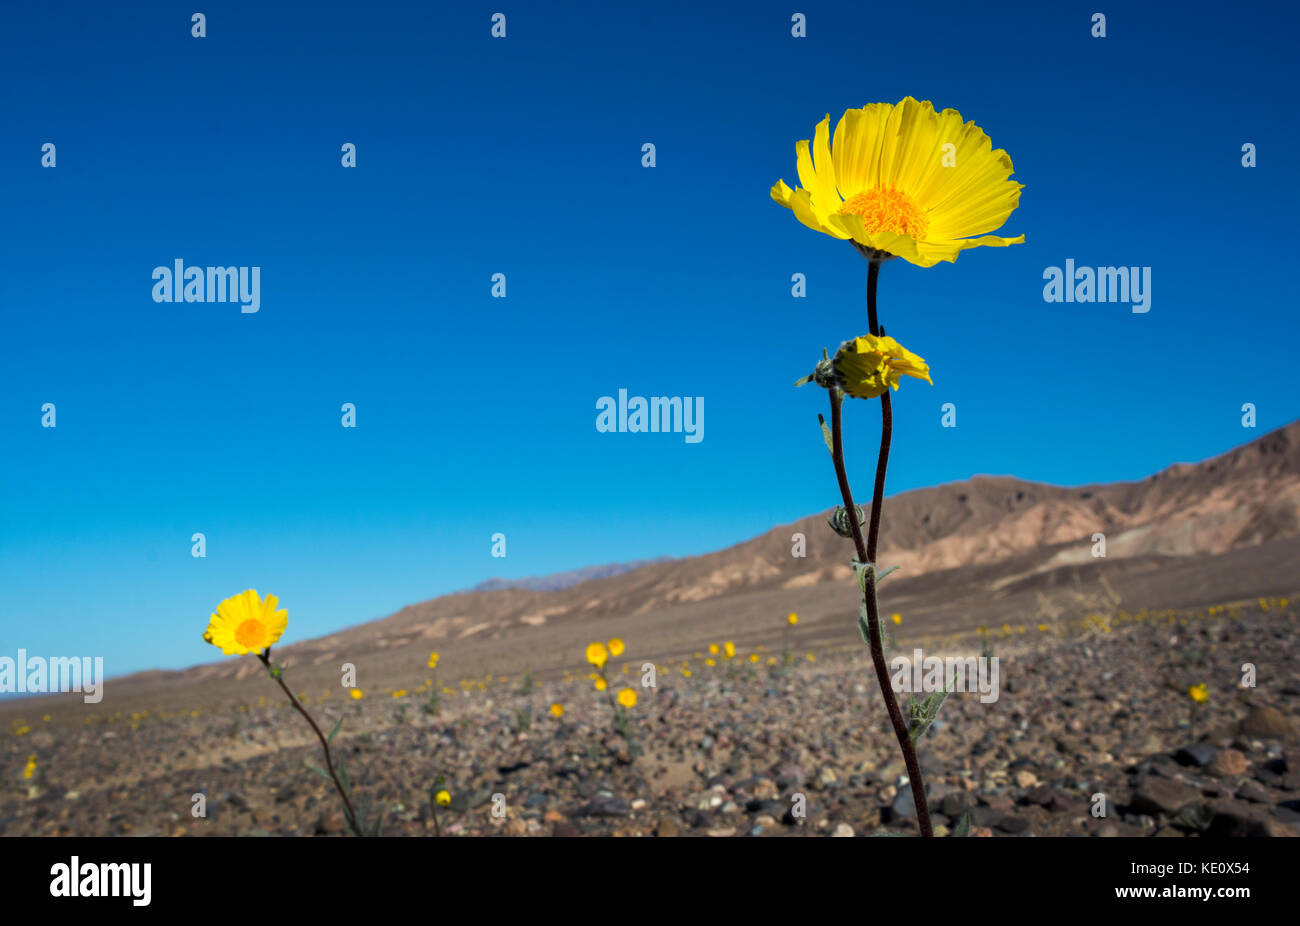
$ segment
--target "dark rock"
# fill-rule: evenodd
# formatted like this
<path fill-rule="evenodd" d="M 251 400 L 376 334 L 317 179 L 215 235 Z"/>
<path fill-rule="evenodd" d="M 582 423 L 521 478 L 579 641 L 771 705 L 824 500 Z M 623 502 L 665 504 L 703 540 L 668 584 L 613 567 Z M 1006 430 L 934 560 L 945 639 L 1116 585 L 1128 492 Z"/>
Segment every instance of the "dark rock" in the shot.
<path fill-rule="evenodd" d="M 1141 813 L 1170 815 L 1196 801 L 1201 796 L 1199 791 L 1185 784 L 1168 779 L 1150 776 L 1143 779 L 1136 788 L 1129 806 L 1135 812 Z"/>
<path fill-rule="evenodd" d="M 1199 767 L 1205 767 L 1214 757 L 1217 751 L 1215 747 L 1207 743 L 1196 743 L 1180 748 L 1175 755 L 1175 759 L 1181 764 Z"/>
<path fill-rule="evenodd" d="M 970 792 L 961 791 L 951 793 L 943 797 L 940 803 L 940 809 L 943 814 L 950 817 L 958 817 L 964 812 L 974 807 L 976 802 L 974 794 Z"/>
<path fill-rule="evenodd" d="M 574 815 L 578 817 L 612 817 L 627 816 L 632 812 L 629 802 L 623 798 L 615 796 L 602 794 L 593 798 L 577 810 Z"/>

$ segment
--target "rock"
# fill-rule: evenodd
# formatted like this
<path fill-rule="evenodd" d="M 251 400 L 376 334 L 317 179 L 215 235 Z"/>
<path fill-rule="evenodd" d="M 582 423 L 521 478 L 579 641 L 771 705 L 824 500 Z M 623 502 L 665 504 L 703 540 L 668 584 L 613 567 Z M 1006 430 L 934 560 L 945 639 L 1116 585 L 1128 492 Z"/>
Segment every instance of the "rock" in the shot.
<path fill-rule="evenodd" d="M 559 822 L 554 825 L 553 834 L 556 837 L 576 837 L 581 835 L 580 830 L 572 824 L 567 822 Z"/>
<path fill-rule="evenodd" d="M 976 800 L 974 795 L 970 792 L 953 792 L 943 797 L 939 807 L 941 813 L 951 818 L 957 818 L 964 812 L 975 806 Z"/>
<path fill-rule="evenodd" d="M 815 786 L 820 789 L 824 789 L 836 784 L 839 780 L 834 770 L 828 766 L 822 766 L 818 772 L 815 781 Z"/>
<path fill-rule="evenodd" d="M 1232 777 L 1244 775 L 1248 767 L 1246 758 L 1242 752 L 1234 749 L 1225 749 L 1216 753 L 1207 766 L 1209 773 L 1221 777 Z"/>
<path fill-rule="evenodd" d="M 573 816 L 580 817 L 607 817 L 626 816 L 631 813 L 631 807 L 628 801 L 619 797 L 608 795 L 598 795 L 578 809 Z"/>
<path fill-rule="evenodd" d="M 727 837 L 734 836 L 737 831 L 735 827 L 725 827 L 723 828 L 717 828 L 708 830 L 706 834 L 710 837 Z"/>
<path fill-rule="evenodd" d="M 1207 743 L 1195 743 L 1179 749 L 1174 757 L 1180 764 L 1199 767 L 1204 767 L 1210 763 L 1217 751 L 1215 747 Z"/>
<path fill-rule="evenodd" d="M 1038 778 L 1031 772 L 1024 769 L 1014 772 L 1013 779 L 1017 787 L 1028 789 L 1032 787 L 1038 783 Z"/>
<path fill-rule="evenodd" d="M 1148 776 L 1140 781 L 1130 802 L 1130 807 L 1134 812 L 1171 815 L 1200 798 L 1199 791 L 1183 783 L 1163 778 Z"/>
<path fill-rule="evenodd" d="M 1290 720 L 1279 711 L 1267 705 L 1251 704 L 1248 709 L 1246 717 L 1239 724 L 1239 731 L 1242 735 L 1267 739 L 1290 739 L 1294 734 L 1294 728 Z"/>
<path fill-rule="evenodd" d="M 885 823 L 901 820 L 915 820 L 917 816 L 912 794 L 912 787 L 908 785 L 899 790 L 897 794 L 881 816 Z"/>
<path fill-rule="evenodd" d="M 1018 834 L 1024 832 L 1029 828 L 1030 824 L 1028 820 L 1022 817 L 1005 815 L 999 821 L 996 825 L 1000 829 L 1011 834 Z"/>
<path fill-rule="evenodd" d="M 676 821 L 669 817 L 663 817 L 659 821 L 654 834 L 659 837 L 676 837 L 680 835 L 680 829 Z"/>
<path fill-rule="evenodd" d="M 1013 809 L 1014 803 L 1010 797 L 1004 794 L 989 793 L 991 794 L 984 794 L 979 796 L 979 803 L 1001 813 L 1008 813 Z"/>
<path fill-rule="evenodd" d="M 1240 801 L 1229 799 L 1217 799 L 1210 802 L 1208 807 L 1213 816 L 1206 831 L 1206 836 L 1219 837 L 1265 837 L 1274 835 L 1269 826 L 1272 821 L 1262 809 Z"/>
<path fill-rule="evenodd" d="M 839 823 L 835 828 L 831 835 L 834 837 L 852 837 L 855 835 L 852 827 L 846 823 Z"/>
<path fill-rule="evenodd" d="M 971 809 L 970 813 L 973 826 L 987 828 L 996 826 L 1001 823 L 1003 817 L 1002 813 L 992 808 L 981 805 Z"/>

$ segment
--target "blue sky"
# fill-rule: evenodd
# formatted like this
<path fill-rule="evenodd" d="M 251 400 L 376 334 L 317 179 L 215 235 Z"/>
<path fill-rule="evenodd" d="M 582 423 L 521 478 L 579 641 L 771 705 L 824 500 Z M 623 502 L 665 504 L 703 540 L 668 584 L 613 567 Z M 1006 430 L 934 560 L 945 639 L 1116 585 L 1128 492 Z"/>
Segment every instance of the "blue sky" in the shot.
<path fill-rule="evenodd" d="M 1104 40 L 1090 36 L 1092 6 L 1073 3 L 793 4 L 808 17 L 807 39 L 790 36 L 791 3 L 656 4 L 193 5 L 207 14 L 207 38 L 190 37 L 190 6 L 30 3 L 9 12 L 1 40 L 0 271 L 5 362 L 0 368 L 0 653 L 104 655 L 108 674 L 213 659 L 199 635 L 218 601 L 247 587 L 278 594 L 290 613 L 289 641 L 322 634 L 494 576 L 520 577 L 605 562 L 710 552 L 836 502 L 837 488 L 815 425 L 825 394 L 791 386 L 826 348 L 865 330 L 865 264 L 848 245 L 806 229 L 767 195 L 777 178 L 796 184 L 794 145 L 828 112 L 911 95 L 962 111 L 1010 153 L 1025 191 L 1003 234 L 1027 236 L 1023 246 L 976 249 L 929 270 L 894 261 L 882 269 L 879 313 L 889 332 L 930 361 L 935 385 L 907 381 L 898 395 L 889 493 L 992 472 L 1064 484 L 1140 478 L 1168 464 L 1218 454 L 1298 416 L 1292 357 L 1272 350 L 1294 342 L 1295 150 L 1294 5 L 1231 10 L 1214 3 L 1111 5 Z M 1152 311 L 1134 315 L 1125 304 L 1046 304 L 1042 271 L 1065 263 L 1152 267 Z M 179 258 L 189 264 L 261 267 L 261 307 L 153 302 L 151 271 Z M 705 398 L 705 436 L 597 433 L 595 401 L 618 392 Z M 849 407 L 847 453 L 859 495 L 869 486 L 879 413 L 862 402 Z M 1241 428 L 1242 403 L 1258 406 L 1258 430 Z M 358 428 L 340 427 L 342 403 L 356 403 Z M 507 14 L 507 38 L 492 39 L 490 15 Z M 940 427 L 942 403 L 957 405 L 958 427 Z M 207 535 L 207 558 L 190 557 L 193 532 Z M 789 295 L 794 272 L 808 277 L 807 299 Z M 491 298 L 492 274 L 506 273 L 507 298 Z M 43 143 L 57 144 L 57 167 L 40 167 Z M 343 143 L 357 145 L 357 168 L 340 166 Z M 57 406 L 57 428 L 39 426 L 45 402 Z M 496 531 L 507 535 L 507 558 L 490 556 Z M 1245 142 L 1257 145 L 1258 167 L 1240 165 Z M 657 166 L 641 167 L 642 143 L 656 145 Z"/>

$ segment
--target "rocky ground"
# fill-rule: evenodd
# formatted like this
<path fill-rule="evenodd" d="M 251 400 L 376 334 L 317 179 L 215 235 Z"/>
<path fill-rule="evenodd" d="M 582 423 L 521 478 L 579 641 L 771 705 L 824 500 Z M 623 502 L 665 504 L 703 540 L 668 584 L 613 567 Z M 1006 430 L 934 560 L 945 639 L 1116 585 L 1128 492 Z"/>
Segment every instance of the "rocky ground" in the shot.
<path fill-rule="evenodd" d="M 658 687 L 640 690 L 627 740 L 614 733 L 610 704 L 576 664 L 567 677 L 539 681 L 525 694 L 520 678 L 463 685 L 428 714 L 423 694 L 309 697 L 308 708 L 327 731 L 343 717 L 335 743 L 355 786 L 355 799 L 384 835 L 661 835 L 754 836 L 915 834 L 912 795 L 864 646 L 859 644 L 783 654 L 770 650 L 705 665 L 706 652 L 659 659 Z M 1000 661 L 1000 698 L 984 705 L 976 694 L 953 694 L 919 750 L 937 833 L 947 833 L 968 810 L 974 836 L 1264 836 L 1300 834 L 1300 745 L 1296 724 L 1300 664 L 1295 601 L 1277 598 L 1193 611 L 1141 612 L 1028 628 L 994 628 L 986 643 Z M 248 679 L 249 702 L 220 711 L 191 711 L 173 703 L 129 715 L 15 716 L 0 732 L 0 833 L 7 835 L 342 835 L 346 828 L 338 797 L 322 773 L 319 743 L 265 675 Z M 904 633 L 898 653 L 979 653 L 984 640 L 909 640 Z M 630 639 L 627 674 L 612 666 L 613 690 L 638 683 L 641 662 Z M 452 803 L 435 811 L 429 797 L 440 775 Z M 1196 707 L 1187 689 L 1206 684 L 1209 701 Z M 1245 663 L 1255 666 L 1256 687 L 1240 687 Z"/>

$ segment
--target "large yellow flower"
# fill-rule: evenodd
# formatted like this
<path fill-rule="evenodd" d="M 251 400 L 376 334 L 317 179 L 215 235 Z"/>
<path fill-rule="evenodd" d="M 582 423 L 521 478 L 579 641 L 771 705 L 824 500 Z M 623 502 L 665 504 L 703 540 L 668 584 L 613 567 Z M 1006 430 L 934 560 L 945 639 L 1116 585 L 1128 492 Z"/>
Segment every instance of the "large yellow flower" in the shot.
<path fill-rule="evenodd" d="M 221 602 L 216 613 L 212 614 L 203 639 L 222 650 L 225 655 L 260 654 L 279 640 L 287 626 L 287 609 L 277 609 L 278 597 L 269 594 L 263 601 L 256 590 L 250 589 Z"/>
<path fill-rule="evenodd" d="M 867 334 L 843 343 L 833 359 L 834 379 L 848 395 L 868 399 L 878 397 L 891 387 L 897 391 L 902 374 L 931 382 L 929 369 L 924 359 L 902 347 L 894 338 L 886 336 L 877 337 Z"/>
<path fill-rule="evenodd" d="M 781 179 L 771 190 L 772 199 L 792 210 L 802 224 L 836 238 L 852 241 L 866 256 L 898 256 L 925 268 L 944 260 L 955 261 L 960 251 L 981 245 L 1000 246 L 1024 242 L 1024 236 L 1006 238 L 984 234 L 1001 227 L 1018 204 L 1022 184 L 1008 179 L 1014 168 L 1005 150 L 994 150 L 987 133 L 952 109 L 936 112 L 931 101 L 920 102 L 909 96 L 897 104 L 877 103 L 846 111 L 836 127 L 832 144 L 828 115 L 817 125 L 811 153 L 807 139 L 796 143 L 799 188 L 793 190 Z"/>
<path fill-rule="evenodd" d="M 609 658 L 608 652 L 603 644 L 599 642 L 592 642 L 586 649 L 585 655 L 588 662 L 598 668 L 603 667 Z"/>

